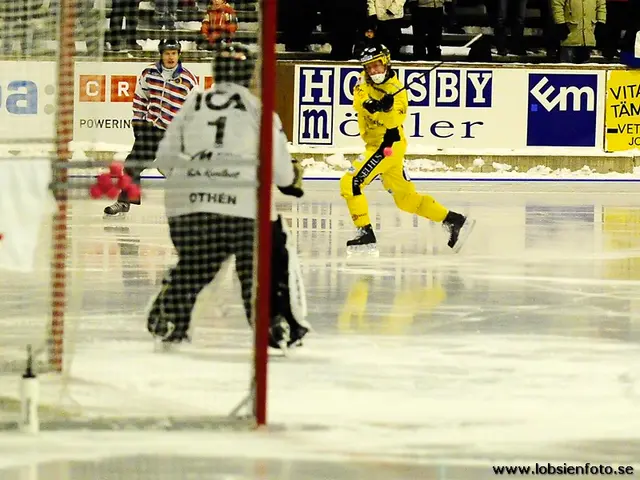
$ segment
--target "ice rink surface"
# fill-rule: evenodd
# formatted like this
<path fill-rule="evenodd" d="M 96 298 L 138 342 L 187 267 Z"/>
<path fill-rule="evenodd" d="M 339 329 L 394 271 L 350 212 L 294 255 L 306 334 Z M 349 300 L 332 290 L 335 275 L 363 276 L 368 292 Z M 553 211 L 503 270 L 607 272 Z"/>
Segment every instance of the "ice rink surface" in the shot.
<path fill-rule="evenodd" d="M 316 330 L 289 359 L 271 356 L 269 386 L 270 431 L 206 431 L 44 432 L 35 439 L 15 433 L 0 433 L 0 480 L 126 480 L 131 479 L 312 480 L 492 479 L 491 465 L 542 462 L 633 464 L 640 460 L 640 184 L 631 182 L 418 182 L 419 189 L 430 192 L 448 207 L 474 217 L 478 223 L 464 250 L 456 256 L 448 250 L 442 227 L 397 210 L 390 195 L 376 181 L 367 192 L 381 257 L 346 258 L 344 243 L 355 233 L 335 181 L 310 181 L 300 202 L 277 194 L 278 209 L 290 224 L 299 249 L 309 300 L 309 319 Z M 73 199 L 70 212 L 69 344 L 66 351 L 71 373 L 63 391 L 44 375 L 42 395 L 59 409 L 79 415 L 202 415 L 227 413 L 242 397 L 249 377 L 250 333 L 243 318 L 231 269 L 203 292 L 196 308 L 193 344 L 171 354 L 153 353 L 145 328 L 144 311 L 173 257 L 159 189 L 151 189 L 143 205 L 121 220 L 102 219 L 103 202 Z M 46 313 L 46 245 L 43 239 L 39 275 L 0 278 L 4 353 L 18 351 L 29 336 L 44 329 Z M 0 397 L 14 395 L 18 387 L 16 375 L 0 375 Z"/>

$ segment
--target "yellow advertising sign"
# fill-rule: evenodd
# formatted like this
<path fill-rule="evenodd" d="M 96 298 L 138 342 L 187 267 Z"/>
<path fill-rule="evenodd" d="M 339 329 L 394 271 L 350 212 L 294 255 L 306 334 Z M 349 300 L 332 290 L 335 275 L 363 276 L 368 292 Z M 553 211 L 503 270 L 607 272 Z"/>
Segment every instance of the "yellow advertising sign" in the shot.
<path fill-rule="evenodd" d="M 611 152 L 640 149 L 640 71 L 635 70 L 631 71 L 614 70 L 608 72 L 606 93 L 605 136 L 605 150 Z"/>

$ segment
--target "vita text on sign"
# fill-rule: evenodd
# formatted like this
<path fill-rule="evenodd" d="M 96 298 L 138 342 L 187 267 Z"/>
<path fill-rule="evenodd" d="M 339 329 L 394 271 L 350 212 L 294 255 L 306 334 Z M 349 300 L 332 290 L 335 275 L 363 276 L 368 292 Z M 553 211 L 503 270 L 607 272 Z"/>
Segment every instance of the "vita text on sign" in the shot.
<path fill-rule="evenodd" d="M 634 71 L 611 71 L 607 77 L 605 127 L 606 150 L 610 152 L 623 151 L 640 147 L 640 72 Z"/>

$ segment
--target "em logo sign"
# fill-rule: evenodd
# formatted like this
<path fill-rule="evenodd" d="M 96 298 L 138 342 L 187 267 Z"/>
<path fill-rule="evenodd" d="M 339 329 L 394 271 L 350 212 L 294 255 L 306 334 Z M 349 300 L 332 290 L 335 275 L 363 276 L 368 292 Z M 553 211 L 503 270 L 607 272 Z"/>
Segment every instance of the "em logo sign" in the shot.
<path fill-rule="evenodd" d="M 527 146 L 588 147 L 596 146 L 596 112 L 598 80 L 598 74 L 581 74 L 529 73 L 528 90 Z"/>
<path fill-rule="evenodd" d="M 332 67 L 310 67 L 300 66 L 296 80 L 298 89 L 297 102 L 297 142 L 301 145 L 333 145 L 333 110 L 336 69 Z"/>

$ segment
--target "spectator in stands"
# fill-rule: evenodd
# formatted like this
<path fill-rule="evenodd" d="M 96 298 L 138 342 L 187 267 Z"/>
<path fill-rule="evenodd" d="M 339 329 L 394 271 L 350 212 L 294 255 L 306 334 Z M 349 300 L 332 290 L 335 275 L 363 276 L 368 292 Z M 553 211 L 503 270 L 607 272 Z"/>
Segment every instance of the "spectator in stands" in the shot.
<path fill-rule="evenodd" d="M 318 24 L 318 18 L 319 6 L 316 0 L 279 0 L 278 17 L 279 27 L 283 36 L 282 40 L 285 46 L 286 51 L 306 52 L 310 50 L 311 39 L 313 30 Z"/>
<path fill-rule="evenodd" d="M 605 0 L 552 0 L 552 12 L 561 44 L 560 53 L 560 61 L 566 63 L 583 63 L 589 59 L 591 51 L 596 44 L 596 39 L 603 37 L 606 19 L 606 7 Z"/>
<path fill-rule="evenodd" d="M 324 0 L 322 3 L 322 29 L 328 33 L 328 40 L 331 46 L 331 59 L 336 60 L 347 60 L 352 58 L 355 44 L 360 40 L 363 33 L 368 27 L 366 24 L 367 14 L 367 5 L 366 0 Z"/>
<path fill-rule="evenodd" d="M 601 43 L 602 51 L 604 58 L 608 60 L 612 60 L 617 57 L 621 42 L 621 34 L 623 30 L 627 30 L 627 26 L 629 15 L 629 5 L 628 0 L 606 0 L 606 27 L 604 36 Z"/>
<path fill-rule="evenodd" d="M 445 0 L 444 5 L 445 16 L 444 21 L 445 30 L 449 33 L 454 34 L 464 34 L 465 30 L 459 25 L 457 17 L 457 0 Z"/>
<path fill-rule="evenodd" d="M 361 56 L 361 54 L 364 49 L 378 44 L 376 36 L 375 25 L 371 25 L 366 27 L 361 38 L 356 44 L 354 48 L 353 54 L 351 58 L 359 59 Z"/>
<path fill-rule="evenodd" d="M 628 20 L 622 41 L 620 57 L 622 62 L 633 68 L 640 68 L 640 35 L 637 34 L 640 32 L 640 0 L 629 0 Z M 638 48 L 636 50 L 636 44 L 638 44 Z"/>
<path fill-rule="evenodd" d="M 498 55 L 506 55 L 510 53 L 517 55 L 522 55 L 526 54 L 526 50 L 524 46 L 524 26 L 526 11 L 527 0 L 495 0 L 495 6 L 493 22 L 494 32 L 494 40 Z M 510 38 L 507 40 L 507 27 L 510 27 Z"/>
<path fill-rule="evenodd" d="M 218 42 L 230 42 L 238 28 L 238 22 L 236 12 L 232 6 L 224 0 L 211 0 L 201 26 L 201 32 L 203 37 L 198 43 L 198 48 L 203 49 L 210 49 Z"/>
<path fill-rule="evenodd" d="M 167 30 L 174 30 L 177 19 L 178 0 L 155 0 L 155 14 L 158 27 Z"/>
<path fill-rule="evenodd" d="M 397 58 L 400 50 L 401 42 L 401 23 L 404 16 L 404 8 L 405 0 L 367 0 L 367 11 L 370 23 L 376 23 L 377 27 L 376 32 L 379 41 L 389 49 L 391 58 Z"/>
<path fill-rule="evenodd" d="M 137 44 L 137 30 L 139 14 L 139 8 L 140 0 L 112 0 L 112 9 L 110 14 L 108 40 L 113 51 L 128 50 L 142 50 L 141 46 Z M 126 19 L 126 27 L 123 29 L 123 19 Z"/>
<path fill-rule="evenodd" d="M 411 14 L 411 23 L 413 31 L 413 56 L 415 60 L 439 61 L 441 57 L 442 34 L 443 28 L 444 4 L 443 0 L 408 0 Z"/>
<path fill-rule="evenodd" d="M 60 0 L 23 0 L 19 2 L 7 0 L 0 0 L 0 24 L 2 53 L 9 55 L 18 53 L 26 56 L 44 53 L 47 49 L 45 41 L 58 38 L 59 29 Z M 94 7 L 94 0 L 76 0 L 76 6 L 75 39 L 85 43 L 88 55 L 96 57 L 100 54 L 99 43 L 102 39 L 103 25 L 101 13 Z M 83 54 L 82 48 L 76 53 Z"/>
<path fill-rule="evenodd" d="M 543 35 L 542 41 L 546 52 L 546 61 L 555 62 L 559 61 L 560 40 L 558 38 L 557 31 L 553 16 L 551 9 L 551 0 L 539 0 L 538 6 L 540 13 L 540 20 L 542 25 Z"/>
<path fill-rule="evenodd" d="M 102 12 L 96 8 L 94 0 L 78 0 L 76 14 L 76 39 L 84 41 L 86 45 L 88 56 L 96 57 L 100 55 L 100 43 L 103 39 L 104 27 L 104 18 Z M 134 49 L 142 49 L 136 44 L 134 39 Z M 58 2 L 60 0 L 52 0 Z"/>
<path fill-rule="evenodd" d="M 41 27 L 45 27 L 46 18 L 51 16 L 51 13 L 57 14 L 60 11 L 53 9 L 49 10 L 49 5 L 44 5 L 42 0 L 24 0 L 20 1 L 2 0 L 0 3 L 0 25 L 2 32 L 0 39 L 2 43 L 2 53 L 6 55 L 10 55 L 14 54 L 16 45 L 19 45 L 19 53 L 26 55 L 32 54 L 38 31 Z"/>

